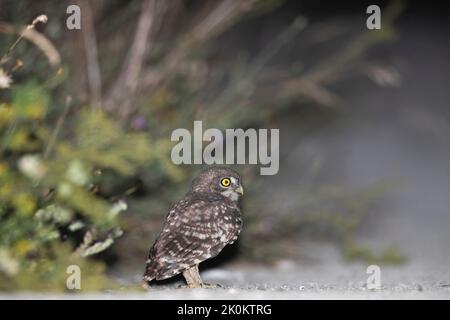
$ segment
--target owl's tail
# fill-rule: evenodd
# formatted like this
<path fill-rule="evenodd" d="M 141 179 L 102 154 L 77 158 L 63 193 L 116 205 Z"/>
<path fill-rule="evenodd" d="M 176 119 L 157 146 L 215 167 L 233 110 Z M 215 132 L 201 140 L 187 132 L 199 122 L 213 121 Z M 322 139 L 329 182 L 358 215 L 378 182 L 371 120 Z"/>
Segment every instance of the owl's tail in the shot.
<path fill-rule="evenodd" d="M 156 273 L 154 269 L 154 268 L 149 267 L 151 268 L 146 267 L 146 270 L 143 276 L 143 280 L 147 282 L 149 282 L 156 278 Z"/>
<path fill-rule="evenodd" d="M 157 274 L 157 269 L 154 262 L 156 261 L 155 257 L 153 248 L 152 248 L 149 253 L 146 263 L 145 271 L 143 277 L 143 281 L 145 282 L 149 282 L 156 278 Z"/>
<path fill-rule="evenodd" d="M 152 263 L 147 260 L 148 261 L 146 267 L 143 277 L 143 281 L 148 282 L 149 282 L 156 278 L 156 271 L 152 264 Z"/>

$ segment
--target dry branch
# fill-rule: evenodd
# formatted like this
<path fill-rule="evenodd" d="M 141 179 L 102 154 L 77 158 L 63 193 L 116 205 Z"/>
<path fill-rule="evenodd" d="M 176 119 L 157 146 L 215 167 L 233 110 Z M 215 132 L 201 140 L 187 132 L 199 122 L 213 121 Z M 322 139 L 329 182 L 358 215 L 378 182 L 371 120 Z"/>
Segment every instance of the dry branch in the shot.
<path fill-rule="evenodd" d="M 150 90 L 160 85 L 164 82 L 170 80 L 171 76 L 184 60 L 192 51 L 195 47 L 227 29 L 230 26 L 246 12 L 251 9 L 256 2 L 255 0 L 237 1 L 239 0 L 222 0 L 205 14 L 197 19 L 193 24 L 191 30 L 184 32 L 185 36 L 180 40 L 178 45 L 170 51 L 166 57 L 161 63 L 160 71 L 156 71 L 154 66 L 144 70 L 140 86 Z"/>
<path fill-rule="evenodd" d="M 107 100 L 107 108 L 112 111 L 122 107 L 121 113 L 123 117 L 127 117 L 130 114 L 129 105 L 123 105 L 135 91 L 139 80 L 139 76 L 144 62 L 145 55 L 151 44 L 149 40 L 152 28 L 154 25 L 155 16 L 157 13 L 157 8 L 158 0 L 144 0 L 142 3 L 141 12 L 138 21 L 135 34 L 132 43 L 128 52 L 124 63 L 119 74 L 108 95 Z"/>
<path fill-rule="evenodd" d="M 101 107 L 102 90 L 101 75 L 98 60 L 98 54 L 96 37 L 93 14 L 90 1 L 86 0 L 77 1 L 83 13 L 83 19 L 81 19 L 83 44 L 86 62 L 86 70 L 90 96 L 90 102 L 93 107 Z"/>
<path fill-rule="evenodd" d="M 11 34 L 15 34 L 19 35 L 22 34 L 24 38 L 31 42 L 43 52 L 52 66 L 55 67 L 59 66 L 61 62 L 61 58 L 59 53 L 53 44 L 43 34 L 39 32 L 34 29 L 30 29 L 26 27 L 17 27 L 5 22 L 0 22 L 0 33 Z"/>

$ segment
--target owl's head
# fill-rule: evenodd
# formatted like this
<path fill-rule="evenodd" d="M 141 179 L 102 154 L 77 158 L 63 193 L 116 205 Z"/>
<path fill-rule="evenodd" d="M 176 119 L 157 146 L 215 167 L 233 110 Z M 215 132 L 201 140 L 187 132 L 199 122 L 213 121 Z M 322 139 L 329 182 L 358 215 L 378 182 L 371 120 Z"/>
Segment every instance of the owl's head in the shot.
<path fill-rule="evenodd" d="M 192 186 L 192 190 L 195 192 L 210 192 L 220 194 L 227 197 L 233 201 L 237 201 L 239 197 L 243 195 L 243 188 L 239 174 L 235 171 L 231 169 L 222 167 L 212 167 L 200 173 L 200 175 L 193 181 Z"/>

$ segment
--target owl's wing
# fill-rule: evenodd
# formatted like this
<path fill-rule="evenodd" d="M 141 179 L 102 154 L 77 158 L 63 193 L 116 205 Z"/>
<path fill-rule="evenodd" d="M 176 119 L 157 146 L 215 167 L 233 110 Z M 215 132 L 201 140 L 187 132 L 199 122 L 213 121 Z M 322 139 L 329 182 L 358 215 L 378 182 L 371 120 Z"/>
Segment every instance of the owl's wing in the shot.
<path fill-rule="evenodd" d="M 161 233 L 150 251 L 145 276 L 149 279 L 153 279 L 162 280 L 173 276 L 188 268 L 198 264 L 203 261 L 216 256 L 225 246 L 236 238 L 239 232 L 241 223 L 239 216 L 239 212 L 232 212 L 238 208 L 230 208 L 221 201 L 210 199 L 195 198 L 188 200 L 182 200 L 173 207 L 168 216 Z"/>

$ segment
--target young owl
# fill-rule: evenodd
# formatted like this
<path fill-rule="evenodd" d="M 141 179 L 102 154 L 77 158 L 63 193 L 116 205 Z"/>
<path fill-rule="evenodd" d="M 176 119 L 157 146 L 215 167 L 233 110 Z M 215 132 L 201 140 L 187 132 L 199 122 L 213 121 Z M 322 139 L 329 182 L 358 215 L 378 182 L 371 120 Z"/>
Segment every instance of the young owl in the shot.
<path fill-rule="evenodd" d="M 206 260 L 215 257 L 227 244 L 231 244 L 237 239 L 242 227 L 241 215 L 238 200 L 243 194 L 243 189 L 238 172 L 227 168 L 213 167 L 202 172 L 193 182 L 190 191 L 170 209 L 161 232 L 150 250 L 146 264 L 146 270 L 143 278 L 145 283 L 155 280 L 163 280 L 182 273 L 186 280 L 187 284 L 190 288 L 209 287 L 201 281 L 197 265 Z"/>

